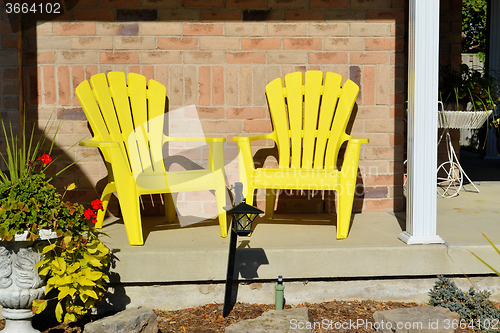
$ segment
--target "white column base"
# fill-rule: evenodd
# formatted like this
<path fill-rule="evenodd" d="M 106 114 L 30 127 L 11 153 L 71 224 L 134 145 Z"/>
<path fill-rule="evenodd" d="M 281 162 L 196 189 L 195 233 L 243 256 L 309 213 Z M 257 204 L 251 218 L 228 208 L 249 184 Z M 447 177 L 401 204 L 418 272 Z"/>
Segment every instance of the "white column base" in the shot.
<path fill-rule="evenodd" d="M 446 242 L 439 236 L 437 235 L 418 236 L 412 235 L 409 233 L 405 231 L 406 232 L 403 232 L 398 235 L 398 239 L 409 245 L 424 244 L 442 244 Z"/>

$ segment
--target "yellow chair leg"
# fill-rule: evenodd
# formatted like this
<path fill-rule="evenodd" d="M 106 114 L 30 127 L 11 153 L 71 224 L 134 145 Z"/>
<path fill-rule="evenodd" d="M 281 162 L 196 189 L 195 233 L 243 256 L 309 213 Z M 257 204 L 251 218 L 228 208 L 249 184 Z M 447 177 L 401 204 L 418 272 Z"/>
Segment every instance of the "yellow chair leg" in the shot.
<path fill-rule="evenodd" d="M 165 219 L 167 223 L 170 223 L 175 222 L 176 218 L 176 210 L 174 200 L 172 193 L 165 193 L 164 195 L 165 215 Z"/>
<path fill-rule="evenodd" d="M 221 237 L 227 237 L 227 216 L 226 211 L 222 208 L 227 205 L 226 204 L 226 193 L 227 191 L 224 183 L 223 183 L 222 187 L 219 182 L 217 188 L 215 191 L 216 201 L 218 212 L 218 216 L 221 234 Z"/>
<path fill-rule="evenodd" d="M 355 191 L 355 183 L 350 182 L 346 181 L 341 182 L 340 190 L 343 193 L 337 193 L 338 206 L 337 209 L 337 239 L 342 239 L 347 238 L 349 230 L 351 219 L 353 203 Z"/>
<path fill-rule="evenodd" d="M 126 231 L 130 245 L 143 245 L 144 241 L 143 242 L 142 224 L 141 220 L 139 200 L 139 196 L 134 190 L 130 190 L 130 188 L 124 187 L 128 191 L 118 191 L 118 197 L 122 213 L 122 217 L 125 225 Z"/>
<path fill-rule="evenodd" d="M 103 222 L 108 204 L 112 194 L 116 191 L 116 188 L 114 183 L 108 183 L 104 189 L 101 196 L 101 200 L 103 208 L 103 211 L 99 210 L 97 213 L 97 221 L 94 227 L 99 229 L 102 228 Z"/>
<path fill-rule="evenodd" d="M 266 203 L 265 214 L 265 218 L 272 219 L 274 215 L 274 209 L 276 198 L 276 189 L 266 189 Z"/>

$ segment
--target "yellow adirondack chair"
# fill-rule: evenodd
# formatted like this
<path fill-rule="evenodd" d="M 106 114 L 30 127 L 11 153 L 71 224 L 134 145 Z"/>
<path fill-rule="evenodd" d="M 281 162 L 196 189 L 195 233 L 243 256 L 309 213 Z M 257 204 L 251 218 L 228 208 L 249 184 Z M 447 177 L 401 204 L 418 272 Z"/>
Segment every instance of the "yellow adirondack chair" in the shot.
<path fill-rule="evenodd" d="M 167 221 L 175 220 L 176 212 L 170 193 L 192 191 L 215 190 L 220 228 L 222 238 L 227 236 L 225 204 L 226 194 L 224 167 L 224 146 L 225 138 L 209 138 L 171 137 L 164 135 L 164 117 L 166 98 L 166 88 L 157 81 L 150 80 L 147 85 L 145 76 L 131 73 L 126 76 L 121 72 L 111 72 L 107 74 L 95 74 L 90 80 L 93 90 L 87 81 L 82 82 L 75 90 L 95 136 L 91 140 L 80 143 L 82 146 L 97 147 L 101 150 L 108 170 L 108 181 L 101 198 L 105 211 L 113 191 L 117 193 L 130 245 L 143 245 L 143 239 L 139 201 L 139 196 L 145 194 L 166 194 L 165 213 Z M 211 151 L 207 169 L 170 172 L 166 172 L 162 154 L 162 146 L 169 141 L 207 142 Z M 101 229 L 105 213 L 99 210 L 96 226 Z"/>
<path fill-rule="evenodd" d="M 361 144 L 369 142 L 368 138 L 356 138 L 344 133 L 360 88 L 352 80 L 347 80 L 342 87 L 342 77 L 338 74 L 327 72 L 323 83 L 323 73 L 319 71 L 306 71 L 304 85 L 302 72 L 291 73 L 285 76 L 285 88 L 281 78 L 275 79 L 265 87 L 274 130 L 271 134 L 234 137 L 240 149 L 239 160 L 240 179 L 244 185 L 244 194 L 248 202 L 252 203 L 254 188 L 266 188 L 266 216 L 273 218 L 276 189 L 325 190 L 335 190 L 337 194 L 337 239 L 347 238 L 349 228 L 356 182 Z M 263 139 L 271 139 L 275 141 L 279 154 L 278 168 L 255 168 L 250 142 Z M 340 147 L 346 140 L 348 142 L 341 170 L 336 169 Z"/>

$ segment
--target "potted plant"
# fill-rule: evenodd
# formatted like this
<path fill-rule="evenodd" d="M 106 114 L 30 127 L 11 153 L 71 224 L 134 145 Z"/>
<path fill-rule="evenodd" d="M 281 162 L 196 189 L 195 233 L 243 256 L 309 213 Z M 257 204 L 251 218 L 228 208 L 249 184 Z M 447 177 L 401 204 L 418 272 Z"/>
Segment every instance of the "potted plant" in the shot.
<path fill-rule="evenodd" d="M 38 332 L 31 327 L 31 316 L 44 310 L 50 300 L 56 300 L 55 314 L 58 321 L 71 322 L 82 316 L 104 296 L 106 275 L 102 272 L 107 266 L 110 260 L 110 251 L 99 239 L 99 234 L 91 225 L 95 222 L 96 210 L 103 208 L 99 200 L 92 202 L 92 208 L 85 209 L 81 204 L 64 201 L 64 194 L 76 188 L 75 184 L 68 185 L 63 194 L 59 193 L 45 173 L 47 169 L 54 161 L 51 156 L 53 144 L 44 149 L 44 139 L 34 142 L 34 131 L 32 131 L 28 143 L 23 130 L 20 143 L 13 134 L 12 125 L 8 132 L 2 119 L 3 134 L 7 141 L 2 158 L 8 170 L 0 171 L 0 303 L 3 307 L 2 315 L 6 318 L 6 327 L 11 331 Z"/>
<path fill-rule="evenodd" d="M 439 115 L 439 127 L 462 128 L 476 129 L 481 127 L 488 118 L 499 101 L 499 87 L 495 79 L 485 73 L 472 68 L 465 64 L 460 65 L 457 69 L 448 64 L 441 67 L 440 73 L 439 92 L 440 101 L 443 103 Z"/>

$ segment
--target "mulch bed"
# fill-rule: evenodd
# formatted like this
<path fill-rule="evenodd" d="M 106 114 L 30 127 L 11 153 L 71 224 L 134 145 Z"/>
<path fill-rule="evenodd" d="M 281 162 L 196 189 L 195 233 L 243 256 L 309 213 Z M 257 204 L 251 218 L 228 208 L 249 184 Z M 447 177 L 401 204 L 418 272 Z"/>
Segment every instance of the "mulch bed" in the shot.
<path fill-rule="evenodd" d="M 260 316 L 263 312 L 274 309 L 274 304 L 257 304 L 237 303 L 226 318 L 222 317 L 223 304 L 210 304 L 193 308 L 171 311 L 154 310 L 158 318 L 159 332 L 164 333 L 182 332 L 205 333 L 215 333 L 224 332 L 225 327 L 242 320 L 252 319 Z M 338 332 L 355 333 L 376 332 L 373 328 L 373 315 L 376 311 L 420 306 L 416 303 L 382 302 L 368 300 L 364 301 L 335 301 L 320 303 L 304 303 L 293 307 L 307 307 L 309 314 L 309 323 L 329 323 L 322 326 L 318 324 L 316 329 L 312 328 L 312 332 Z M 73 333 L 82 332 L 86 320 L 70 324 L 55 325 L 48 327 L 49 323 L 45 321 L 41 322 L 34 321 L 34 326 L 44 333 Z M 471 329 L 458 329 L 454 332 L 460 333 L 465 332 L 470 333 L 475 332 Z M 3 329 L 4 321 L 0 321 L 0 329 Z M 350 326 L 346 324 L 341 324 L 353 322 Z M 354 321 L 360 324 L 354 326 Z M 285 308 L 292 308 L 288 304 Z M 336 328 L 334 323 L 338 323 Z"/>

